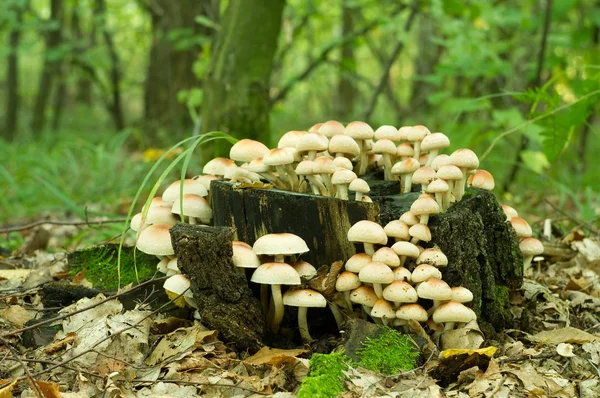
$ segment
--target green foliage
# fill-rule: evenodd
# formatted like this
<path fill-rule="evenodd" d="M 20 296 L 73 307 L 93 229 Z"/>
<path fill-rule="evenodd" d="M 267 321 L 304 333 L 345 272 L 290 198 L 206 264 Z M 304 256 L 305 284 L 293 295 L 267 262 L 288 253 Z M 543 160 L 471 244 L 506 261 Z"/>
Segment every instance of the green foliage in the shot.
<path fill-rule="evenodd" d="M 383 333 L 376 338 L 367 338 L 362 347 L 358 352 L 361 358 L 359 365 L 367 369 L 379 372 L 385 375 L 389 375 L 397 373 L 400 371 L 413 369 L 416 363 L 416 359 L 419 354 L 413 341 L 407 336 L 389 327 L 385 327 Z"/>
<path fill-rule="evenodd" d="M 297 394 L 299 398 L 333 398 L 344 392 L 344 382 L 345 376 L 343 372 L 348 369 L 349 358 L 342 352 L 336 352 L 328 354 L 314 353 L 310 360 L 310 375 L 303 380 L 300 388 Z"/>
<path fill-rule="evenodd" d="M 110 290 L 114 290 L 118 288 L 119 282 L 116 271 L 117 267 L 118 245 L 102 245 L 76 252 L 69 256 L 70 272 L 72 276 L 86 269 L 85 277 L 89 281 L 96 287 Z M 158 260 L 153 256 L 147 255 L 133 248 L 129 247 L 123 250 L 121 254 L 121 262 L 122 266 L 121 275 L 121 284 L 124 285 L 131 283 L 148 280 L 155 274 Z"/>

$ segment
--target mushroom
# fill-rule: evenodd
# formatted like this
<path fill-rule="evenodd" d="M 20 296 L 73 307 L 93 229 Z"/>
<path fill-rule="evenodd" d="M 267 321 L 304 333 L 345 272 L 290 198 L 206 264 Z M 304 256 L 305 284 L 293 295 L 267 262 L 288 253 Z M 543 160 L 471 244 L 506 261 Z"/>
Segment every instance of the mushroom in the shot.
<path fill-rule="evenodd" d="M 344 200 L 348 200 L 348 186 L 353 180 L 357 178 L 356 174 L 353 171 L 344 169 L 338 169 L 333 175 L 331 179 L 332 184 L 337 187 L 336 198 Z"/>
<path fill-rule="evenodd" d="M 400 216 L 399 220 L 403 222 L 410 227 L 414 225 L 419 223 L 419 218 L 412 213 L 411 211 L 407 211 Z"/>
<path fill-rule="evenodd" d="M 217 176 L 223 178 L 225 174 L 227 169 L 236 166 L 235 162 L 233 160 L 221 157 L 213 159 L 206 163 L 203 169 L 203 174 L 209 174 Z"/>
<path fill-rule="evenodd" d="M 405 304 L 399 307 L 396 312 L 396 318 L 404 320 L 414 320 L 418 322 L 426 322 L 428 318 L 427 311 L 420 305 L 415 303 Z"/>
<path fill-rule="evenodd" d="M 450 207 L 450 194 L 456 190 L 455 185 L 460 183 L 463 175 L 461 171 L 457 166 L 449 164 L 441 166 L 436 173 L 437 177 L 444 180 L 448 183 L 449 189 L 444 197 L 443 201 L 443 209 L 446 209 Z"/>
<path fill-rule="evenodd" d="M 277 148 L 289 147 L 295 147 L 298 142 L 303 135 L 307 134 L 307 132 L 305 131 L 298 131 L 292 130 L 294 131 L 289 131 L 284 134 L 283 135 L 278 142 Z"/>
<path fill-rule="evenodd" d="M 308 132 L 319 132 L 320 128 L 322 125 L 322 123 L 317 123 L 315 124 L 309 128 Z"/>
<path fill-rule="evenodd" d="M 518 217 L 513 217 L 509 220 L 512 226 L 515 231 L 518 238 L 526 238 L 531 237 L 533 232 L 530 226 L 525 219 Z"/>
<path fill-rule="evenodd" d="M 409 228 L 407 224 L 399 220 L 392 220 L 384 227 L 384 231 L 388 237 L 394 238 L 395 242 L 402 241 L 407 241 L 411 238 L 409 232 Z"/>
<path fill-rule="evenodd" d="M 427 225 L 430 215 L 438 214 L 440 212 L 440 208 L 435 200 L 429 194 L 425 193 L 421 195 L 420 194 L 419 198 L 412 203 L 410 210 L 415 216 L 420 216 L 420 224 Z"/>
<path fill-rule="evenodd" d="M 440 279 L 442 278 L 442 274 L 439 269 L 432 265 L 428 264 L 418 264 L 414 269 L 411 275 L 411 279 L 413 283 L 417 283 L 425 281 L 431 278 L 435 278 Z"/>
<path fill-rule="evenodd" d="M 315 267 L 311 264 L 309 262 L 300 260 L 293 263 L 292 266 L 300 276 L 301 278 L 305 278 L 310 279 L 317 275 L 317 271 Z"/>
<path fill-rule="evenodd" d="M 422 189 L 422 192 L 426 192 L 428 186 L 436 177 L 436 172 L 430 167 L 426 166 L 422 166 L 415 171 L 412 177 L 412 183 L 421 185 Z"/>
<path fill-rule="evenodd" d="M 363 243 L 365 252 L 371 256 L 374 254 L 374 244 L 378 244 L 383 245 L 387 244 L 388 238 L 383 229 L 380 225 L 374 222 L 366 220 L 361 220 L 353 225 L 348 232 L 348 240 L 351 242 L 359 242 Z"/>
<path fill-rule="evenodd" d="M 414 125 L 411 129 L 407 131 L 407 140 L 413 143 L 414 153 L 413 158 L 418 161 L 421 151 L 421 143 L 427 135 L 431 134 L 429 130 L 425 126 L 421 125 Z"/>
<path fill-rule="evenodd" d="M 180 201 L 178 197 L 174 203 L 171 211 L 175 214 L 179 214 L 188 217 L 189 224 L 196 225 L 198 218 L 204 225 L 209 225 L 213 215 L 212 209 L 207 200 L 201 196 L 193 194 L 184 194 Z"/>
<path fill-rule="evenodd" d="M 354 290 L 361 286 L 361 282 L 359 278 L 355 273 L 348 271 L 344 271 L 338 275 L 336 282 L 336 291 L 343 293 L 344 297 L 348 310 L 352 311 L 352 303 L 350 299 L 350 291 Z"/>
<path fill-rule="evenodd" d="M 472 301 L 474 297 L 472 292 L 468 289 L 464 287 L 459 286 L 457 287 L 453 287 L 451 288 L 452 292 L 452 296 L 450 300 L 456 302 L 463 303 Z"/>
<path fill-rule="evenodd" d="M 205 186 L 201 181 L 192 179 L 184 179 L 183 181 L 179 180 L 175 181 L 167 188 L 165 190 L 162 195 L 162 198 L 164 202 L 173 204 L 176 199 L 180 197 L 180 193 L 187 194 L 194 194 L 199 196 L 204 197 L 208 196 L 208 191 Z"/>
<path fill-rule="evenodd" d="M 372 261 L 381 262 L 392 268 L 399 267 L 400 263 L 399 257 L 395 251 L 389 247 L 384 246 L 375 252 L 372 257 Z"/>
<path fill-rule="evenodd" d="M 394 319 L 396 313 L 391 304 L 386 300 L 382 298 L 379 298 L 372 307 L 371 311 L 370 316 L 375 319 L 381 319 L 384 326 L 388 326 L 390 319 Z"/>
<path fill-rule="evenodd" d="M 502 204 L 504 205 L 501 205 L 503 211 L 506 215 L 507 216 L 507 220 L 510 221 L 511 218 L 515 217 L 519 217 L 518 212 L 512 207 L 508 205 Z"/>
<path fill-rule="evenodd" d="M 285 183 L 281 180 L 276 177 L 271 171 L 270 166 L 264 164 L 263 158 L 262 157 L 254 159 L 250 162 L 248 167 L 248 171 L 259 174 L 260 176 L 279 189 L 285 189 L 286 187 Z"/>
<path fill-rule="evenodd" d="M 373 288 L 378 298 L 382 298 L 382 284 L 388 284 L 394 281 L 394 276 L 392 271 L 386 264 L 379 262 L 372 261 L 362 268 L 359 273 L 359 278 L 362 282 L 371 283 L 373 284 Z"/>
<path fill-rule="evenodd" d="M 389 125 L 383 125 L 375 130 L 374 137 L 376 140 L 380 140 L 385 139 L 390 140 L 394 142 L 398 142 L 402 141 L 402 135 L 396 127 Z"/>
<path fill-rule="evenodd" d="M 354 121 L 347 124 L 344 134 L 354 139 L 357 143 L 360 149 L 360 157 L 355 171 L 359 175 L 365 174 L 368 163 L 368 150 L 366 141 L 372 139 L 374 135 L 374 131 L 367 123 L 359 121 Z"/>
<path fill-rule="evenodd" d="M 375 142 L 373 149 L 373 153 L 382 155 L 384 163 L 384 180 L 392 180 L 392 176 L 391 172 L 393 159 L 396 155 L 397 151 L 396 145 L 391 140 L 387 139 L 380 139 Z"/>
<path fill-rule="evenodd" d="M 329 196 L 335 196 L 335 188 L 331 182 L 330 176 L 338 169 L 331 159 L 325 156 L 320 156 L 315 159 L 313 168 L 313 172 L 320 175 L 326 187 Z"/>
<path fill-rule="evenodd" d="M 434 160 L 437 156 L 440 149 L 444 149 L 450 147 L 450 141 L 448 137 L 442 133 L 436 132 L 425 136 L 421 143 L 421 150 L 429 153 L 428 159 L 425 166 L 431 166 Z"/>
<path fill-rule="evenodd" d="M 307 154 L 308 160 L 313 161 L 317 156 L 318 152 L 326 151 L 329 143 L 329 139 L 324 135 L 320 133 L 313 132 L 304 134 L 298 141 L 295 147 L 298 153 L 301 155 Z"/>
<path fill-rule="evenodd" d="M 349 184 L 348 188 L 350 192 L 351 191 L 355 192 L 355 201 L 362 201 L 363 197 L 370 192 L 370 188 L 367 182 L 364 180 L 360 178 L 356 178 Z"/>
<path fill-rule="evenodd" d="M 366 314 L 370 315 L 372 308 L 378 299 L 378 298 L 372 287 L 366 285 L 362 285 L 350 292 L 350 301 L 357 304 L 361 305 L 363 309 Z"/>
<path fill-rule="evenodd" d="M 447 165 L 452 164 L 452 162 L 449 155 L 444 154 L 440 154 L 434 158 L 430 166 L 431 167 L 437 172 L 441 167 Z"/>
<path fill-rule="evenodd" d="M 444 267 L 448 265 L 448 261 L 447 257 L 441 250 L 437 248 L 432 248 L 426 249 L 422 252 L 420 254 L 416 261 L 418 265 L 419 264 L 430 264 L 436 267 Z"/>
<path fill-rule="evenodd" d="M 409 232 L 412 237 L 411 242 L 416 245 L 419 241 L 429 242 L 431 239 L 431 234 L 430 230 L 427 225 L 421 224 L 416 224 L 409 228 Z"/>
<path fill-rule="evenodd" d="M 318 195 L 322 193 L 326 193 L 327 189 L 323 183 L 314 176 L 314 162 L 310 160 L 304 160 L 297 165 L 295 171 L 298 176 L 306 178 L 310 185 L 313 194 Z"/>
<path fill-rule="evenodd" d="M 250 246 L 248 246 L 237 244 L 233 244 L 232 247 L 233 252 L 232 259 L 233 263 L 245 277 L 245 268 L 257 269 L 260 265 L 260 261 L 257 255 Z"/>
<path fill-rule="evenodd" d="M 345 157 L 349 159 L 353 159 L 359 155 L 361 151 L 356 141 L 350 137 L 346 135 L 336 135 L 330 138 L 328 152 L 336 157 Z"/>
<path fill-rule="evenodd" d="M 145 253 L 158 256 L 161 260 L 166 256 L 172 256 L 175 254 L 171 243 L 171 239 L 169 231 L 172 225 L 162 224 L 153 224 L 144 229 L 139 235 L 136 244 L 137 249 Z"/>
<path fill-rule="evenodd" d="M 333 120 L 329 120 L 322 124 L 319 129 L 319 132 L 323 134 L 330 139 L 336 135 L 344 134 L 345 128 L 343 124 L 337 121 Z"/>
<path fill-rule="evenodd" d="M 494 179 L 491 173 L 483 169 L 479 169 L 474 174 L 469 176 L 468 181 L 468 185 L 473 187 L 491 191 L 494 189 L 495 185 Z"/>
<path fill-rule="evenodd" d="M 401 184 L 403 188 L 401 193 L 407 193 L 411 192 L 412 186 L 412 175 L 420 166 L 419 162 L 413 158 L 408 158 L 397 163 L 393 166 L 391 171 L 392 175 L 399 175 L 401 180 Z"/>
<path fill-rule="evenodd" d="M 215 180 L 219 180 L 220 179 L 216 176 L 209 174 L 203 174 L 192 177 L 192 180 L 195 180 L 202 184 L 207 189 L 205 190 L 210 191 L 210 187 L 211 181 Z"/>
<path fill-rule="evenodd" d="M 367 264 L 372 261 L 372 257 L 365 253 L 358 253 L 349 258 L 346 262 L 344 267 L 346 271 L 349 271 L 353 273 L 358 274 L 363 267 Z"/>
<path fill-rule="evenodd" d="M 399 241 L 392 245 L 392 249 L 397 253 L 400 259 L 400 266 L 404 265 L 404 263 L 407 257 L 416 258 L 419 256 L 420 252 L 417 246 L 410 242 L 403 241 Z"/>
<path fill-rule="evenodd" d="M 441 211 L 445 210 L 444 207 L 444 197 L 450 190 L 448 183 L 444 180 L 440 178 L 435 178 L 427 187 L 426 192 L 435 195 L 435 198 Z"/>
<path fill-rule="evenodd" d="M 417 302 L 418 298 L 417 292 L 411 284 L 405 281 L 401 280 L 395 280 L 390 284 L 383 289 L 383 298 L 389 301 L 393 302 L 398 305 L 401 303 L 413 303 Z"/>
<path fill-rule="evenodd" d="M 462 173 L 462 177 L 455 185 L 453 193 L 457 201 L 461 200 L 464 194 L 465 184 L 467 176 L 467 171 L 477 169 L 479 166 L 479 160 L 475 153 L 471 150 L 467 148 L 462 148 L 453 152 L 450 156 L 451 161 L 455 166 L 459 167 Z"/>
<path fill-rule="evenodd" d="M 416 289 L 418 294 L 420 298 L 430 299 L 433 300 L 433 305 L 429 312 L 433 312 L 443 301 L 450 300 L 452 296 L 452 291 L 450 287 L 446 282 L 438 278 L 433 278 L 433 277 L 419 284 Z"/>
<path fill-rule="evenodd" d="M 394 268 L 393 272 L 395 280 L 405 281 L 408 282 L 412 282 L 412 275 L 410 271 L 406 268 L 402 266 L 401 266 Z"/>
<path fill-rule="evenodd" d="M 544 253 L 544 247 L 542 243 L 537 239 L 528 237 L 521 240 L 519 244 L 519 247 L 524 257 L 523 266 L 526 271 L 528 269 L 534 256 Z"/>
<path fill-rule="evenodd" d="M 433 321 L 439 324 L 445 323 L 444 330 L 448 331 L 453 329 L 456 322 L 461 323 L 467 323 L 476 319 L 476 315 L 473 310 L 458 302 L 450 301 L 439 306 L 433 313 L 432 317 Z"/>
<path fill-rule="evenodd" d="M 401 161 L 405 160 L 414 156 L 414 150 L 412 146 L 408 143 L 402 143 L 396 147 L 396 157 L 400 159 Z"/>
<path fill-rule="evenodd" d="M 241 139 L 231 147 L 229 155 L 230 159 L 240 163 L 248 163 L 257 158 L 262 158 L 270 149 L 261 142 L 249 139 Z"/>
<path fill-rule="evenodd" d="M 291 166 L 294 162 L 294 155 L 292 152 L 285 149 L 290 147 L 284 147 L 282 148 L 272 149 L 263 156 L 263 163 L 268 166 L 274 166 L 279 174 L 279 178 L 286 183 L 287 183 L 292 191 L 296 191 L 298 184 L 297 177 L 293 167 Z"/>
<path fill-rule="evenodd" d="M 327 302 L 324 296 L 318 292 L 310 289 L 300 289 L 296 290 L 291 290 L 286 292 L 283 296 L 283 305 L 298 307 L 298 322 L 300 334 L 303 340 L 304 341 L 308 342 L 313 340 L 309 333 L 309 330 L 307 320 L 307 309 L 311 307 L 326 307 Z"/>
<path fill-rule="evenodd" d="M 276 233 L 274 234 L 268 234 L 261 237 L 256 240 L 253 246 L 253 251 L 259 255 L 273 255 L 275 262 L 284 262 L 284 256 L 304 253 L 310 251 L 304 240 L 299 236 L 289 233 Z"/>
<path fill-rule="evenodd" d="M 280 324 L 284 314 L 284 305 L 282 300 L 281 285 L 300 285 L 301 281 L 300 277 L 293 267 L 285 263 L 275 262 L 262 264 L 255 270 L 251 278 L 252 282 L 271 286 L 273 307 L 274 309 L 273 316 L 271 320 L 271 329 L 277 334 Z"/>
<path fill-rule="evenodd" d="M 190 282 L 188 278 L 181 274 L 177 274 L 168 278 L 163 285 L 168 297 L 179 307 L 184 307 L 186 302 L 192 307 L 197 309 L 198 307 L 194 299 L 193 300 L 193 295 L 190 289 Z"/>

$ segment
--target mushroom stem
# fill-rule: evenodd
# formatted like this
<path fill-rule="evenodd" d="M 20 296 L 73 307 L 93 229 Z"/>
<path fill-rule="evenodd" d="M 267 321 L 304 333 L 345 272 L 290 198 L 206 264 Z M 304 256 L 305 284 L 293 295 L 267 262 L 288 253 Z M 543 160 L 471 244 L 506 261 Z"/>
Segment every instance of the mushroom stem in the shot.
<path fill-rule="evenodd" d="M 308 325 L 307 320 L 307 307 L 298 307 L 298 323 L 300 334 L 302 338 L 303 341 L 308 342 L 312 341 L 313 340 L 309 333 Z"/>
<path fill-rule="evenodd" d="M 415 245 L 417 245 L 420 240 L 421 239 L 416 238 L 418 237 L 414 237 L 409 241 Z"/>
<path fill-rule="evenodd" d="M 532 260 L 534 256 L 532 255 L 528 256 L 524 256 L 523 264 L 524 270 L 527 270 L 530 266 Z"/>
<path fill-rule="evenodd" d="M 337 187 L 337 197 L 340 199 L 344 200 L 348 200 L 348 184 L 338 184 Z"/>
<path fill-rule="evenodd" d="M 455 324 L 455 322 L 447 322 L 444 327 L 444 331 L 448 331 L 453 329 Z"/>
<path fill-rule="evenodd" d="M 444 210 L 443 201 L 444 194 L 440 192 L 436 192 L 435 194 L 435 198 L 439 208 L 440 208 L 440 212 Z"/>
<path fill-rule="evenodd" d="M 284 166 L 284 168 L 287 172 L 290 179 L 291 185 L 292 183 L 292 191 L 296 189 L 298 185 L 298 177 L 295 171 L 293 166 L 289 164 Z"/>
<path fill-rule="evenodd" d="M 439 150 L 440 149 L 434 149 L 432 150 L 431 150 L 428 157 L 427 162 L 425 166 L 430 167 L 433 162 L 433 161 L 438 154 Z"/>
<path fill-rule="evenodd" d="M 433 306 L 429 309 L 428 309 L 427 313 L 430 315 L 432 315 L 435 310 L 444 302 L 440 300 L 434 300 L 433 302 Z"/>
<path fill-rule="evenodd" d="M 465 190 L 465 186 L 467 175 L 467 169 L 465 168 L 460 168 L 461 172 L 462 170 L 463 177 L 455 182 L 454 191 L 454 195 L 457 202 L 461 200 L 464 195 Z"/>
<path fill-rule="evenodd" d="M 283 263 L 285 262 L 283 254 L 277 254 L 275 255 L 274 256 L 274 262 L 279 263 Z"/>
<path fill-rule="evenodd" d="M 384 317 L 381 318 L 381 320 L 384 326 L 388 326 L 389 322 L 389 319 L 388 318 L 384 316 Z"/>
<path fill-rule="evenodd" d="M 420 224 L 426 225 L 428 224 L 429 216 L 428 214 L 424 214 L 420 216 Z"/>
<path fill-rule="evenodd" d="M 362 196 L 364 195 L 360 192 L 356 191 L 355 194 L 355 201 L 359 202 L 362 201 Z"/>
<path fill-rule="evenodd" d="M 274 307 L 274 312 L 272 322 L 272 329 L 274 333 L 278 333 L 281 321 L 282 321 L 284 313 L 284 306 L 281 291 L 281 285 L 277 284 L 273 284 L 275 285 L 271 285 L 272 295 Z M 304 315 L 305 323 L 306 321 L 306 310 Z"/>
<path fill-rule="evenodd" d="M 371 243 L 364 242 L 363 244 L 365 253 L 366 253 L 370 256 L 373 256 L 374 252 L 375 252 L 374 247 L 375 246 Z"/>
<path fill-rule="evenodd" d="M 335 304 L 331 303 L 329 303 L 329 307 L 333 315 L 337 325 L 339 331 L 342 327 L 343 321 L 343 317 L 340 311 Z"/>
<path fill-rule="evenodd" d="M 328 174 L 324 173 L 321 174 L 321 176 L 325 186 L 326 186 L 328 196 L 334 196 L 335 190 L 335 188 L 331 182 L 330 176 Z"/>
<path fill-rule="evenodd" d="M 353 309 L 352 303 L 350 299 L 350 291 L 346 291 L 343 293 L 347 307 L 351 312 Z"/>
<path fill-rule="evenodd" d="M 414 146 L 413 144 L 414 152 L 413 158 L 419 161 L 420 154 L 421 150 L 421 141 L 414 141 Z"/>
<path fill-rule="evenodd" d="M 274 186 L 279 189 L 285 189 L 285 184 L 280 180 L 270 173 L 259 173 L 260 176 L 271 183 Z"/>
<path fill-rule="evenodd" d="M 190 225 L 196 225 L 197 223 L 197 221 L 195 217 L 191 217 L 191 215 L 188 219 Z"/>
<path fill-rule="evenodd" d="M 392 162 L 390 154 L 386 153 L 383 154 L 384 166 L 384 180 L 392 180 L 391 170 L 392 166 Z"/>
<path fill-rule="evenodd" d="M 412 189 L 412 173 L 409 173 L 404 176 L 404 184 L 403 193 L 410 193 Z"/>
<path fill-rule="evenodd" d="M 372 307 L 366 305 L 362 305 L 363 310 L 365 314 L 370 316 L 370 315 L 372 308 Z"/>
<path fill-rule="evenodd" d="M 306 178 L 310 184 L 314 194 L 319 196 L 321 191 L 327 191 L 327 189 L 325 185 L 314 176 L 312 175 L 307 175 Z"/>
<path fill-rule="evenodd" d="M 291 178 L 290 177 L 284 167 L 280 165 L 276 166 L 275 165 L 278 175 L 279 173 L 279 178 L 284 184 L 288 186 L 293 190 L 292 187 L 293 187 Z"/>
<path fill-rule="evenodd" d="M 383 291 L 382 284 L 378 283 L 373 283 L 373 287 L 376 294 L 378 298 L 382 298 L 382 293 Z"/>

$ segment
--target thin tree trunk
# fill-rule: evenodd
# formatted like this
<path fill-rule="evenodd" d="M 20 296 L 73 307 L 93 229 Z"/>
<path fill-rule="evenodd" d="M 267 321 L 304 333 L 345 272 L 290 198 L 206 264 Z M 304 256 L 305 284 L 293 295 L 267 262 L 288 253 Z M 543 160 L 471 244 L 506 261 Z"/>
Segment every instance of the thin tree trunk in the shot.
<path fill-rule="evenodd" d="M 340 120 L 351 121 L 353 115 L 357 90 L 354 84 L 353 77 L 353 73 L 356 73 L 356 60 L 354 52 L 354 43 L 349 41 L 344 43 L 341 49 L 341 57 L 339 65 L 339 73 L 340 79 L 338 85 L 338 97 L 336 103 L 336 112 L 337 116 Z M 342 0 L 342 38 L 350 35 L 354 30 L 357 8 L 352 7 L 349 0 Z"/>
<path fill-rule="evenodd" d="M 116 129 L 119 131 L 125 129 L 125 121 L 122 106 L 120 86 L 121 72 L 120 60 L 114 45 L 111 34 L 108 30 L 106 24 L 106 13 L 105 0 L 96 0 L 96 6 L 95 13 L 100 24 L 99 27 L 108 50 L 110 60 L 111 60 L 110 74 L 111 100 L 110 112 Z"/>
<path fill-rule="evenodd" d="M 40 134 L 44 128 L 46 120 L 46 114 L 47 106 L 52 90 L 54 79 L 59 71 L 61 60 L 48 55 L 56 49 L 60 45 L 62 38 L 60 21 L 62 20 L 63 4 L 63 0 L 50 0 L 50 21 L 58 21 L 58 26 L 47 33 L 46 40 L 46 53 L 42 72 L 39 83 L 37 96 L 34 107 L 34 112 L 31 126 L 34 134 Z"/>
<path fill-rule="evenodd" d="M 90 48 L 94 48 L 96 45 L 96 38 L 95 21 L 92 17 L 89 22 L 90 23 L 89 44 L 84 44 L 85 37 L 81 26 L 80 11 L 81 4 L 80 6 L 79 0 L 75 0 L 72 11 L 72 28 L 74 36 L 78 43 L 77 50 L 83 52 Z M 92 82 L 88 76 L 79 76 L 77 83 L 76 101 L 84 104 L 91 105 L 92 101 Z"/>
<path fill-rule="evenodd" d="M 28 6 L 28 2 L 20 7 L 15 4 L 15 26 L 13 26 L 9 34 L 9 53 L 7 61 L 7 72 L 6 76 L 7 80 L 6 105 L 6 123 L 3 133 L 3 137 L 8 141 L 12 141 L 17 134 L 18 128 L 18 120 L 20 103 L 19 88 L 19 57 L 18 50 L 21 37 L 21 24 L 23 20 L 23 15 Z"/>
<path fill-rule="evenodd" d="M 204 96 L 202 111 L 202 131 L 207 132 L 217 130 L 226 132 L 238 138 L 247 138 L 259 140 L 268 143 L 270 129 L 269 122 L 269 85 L 285 1 L 281 0 L 267 0 L 252 2 L 245 0 L 230 0 L 219 31 L 216 47 L 211 58 L 207 74 L 203 82 Z M 213 145 L 206 145 L 203 151 L 204 155 L 213 156 L 228 154 L 227 146 L 217 143 Z"/>
<path fill-rule="evenodd" d="M 201 35 L 207 38 L 211 37 L 214 30 L 195 22 L 196 17 L 200 15 L 208 18 L 212 7 L 211 0 L 152 0 L 147 7 L 151 14 L 153 34 L 152 46 L 150 52 L 150 59 L 146 77 L 144 99 L 145 104 L 144 113 L 144 122 L 146 126 L 146 131 L 154 138 L 161 130 L 168 131 L 170 137 L 174 137 L 178 140 L 191 133 L 193 122 L 186 106 L 178 101 L 178 93 L 183 90 L 188 90 L 198 85 L 198 80 L 193 71 L 192 67 L 202 49 L 197 45 L 189 46 L 183 49 L 177 49 L 177 42 L 169 38 L 169 32 L 187 30 L 197 37 Z"/>

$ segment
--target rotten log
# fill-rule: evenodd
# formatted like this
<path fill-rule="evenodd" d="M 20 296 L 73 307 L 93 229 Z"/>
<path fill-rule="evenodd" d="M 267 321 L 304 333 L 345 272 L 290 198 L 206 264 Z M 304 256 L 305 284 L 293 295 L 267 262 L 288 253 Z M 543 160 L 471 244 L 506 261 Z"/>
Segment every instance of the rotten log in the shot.
<path fill-rule="evenodd" d="M 202 321 L 208 327 L 218 330 L 222 339 L 235 345 L 238 350 L 255 352 L 262 346 L 266 327 L 259 301 L 253 294 L 244 276 L 237 270 L 232 261 L 232 248 L 233 232 L 231 228 L 219 227 L 207 227 L 178 223 L 169 230 L 180 270 L 190 279 L 192 292 Z"/>

